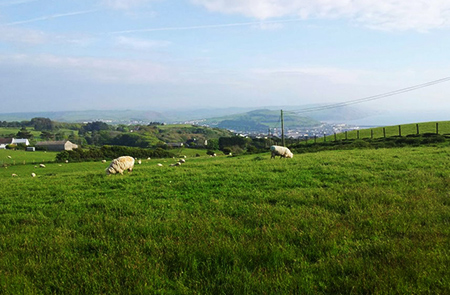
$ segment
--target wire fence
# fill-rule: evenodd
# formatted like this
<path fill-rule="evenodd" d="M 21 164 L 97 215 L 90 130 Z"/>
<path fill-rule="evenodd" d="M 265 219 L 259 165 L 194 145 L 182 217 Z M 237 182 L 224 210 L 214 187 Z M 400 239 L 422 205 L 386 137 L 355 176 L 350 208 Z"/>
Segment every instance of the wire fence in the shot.
<path fill-rule="evenodd" d="M 323 137 L 315 136 L 309 138 L 305 138 L 298 141 L 305 141 L 308 143 L 312 142 L 317 143 L 331 141 L 353 140 L 362 139 L 376 139 L 393 137 L 412 136 L 435 135 L 450 135 L 450 121 L 445 121 L 441 122 L 432 122 L 412 124 L 399 125 L 356 130 L 342 132 L 331 135 L 324 135 Z"/>

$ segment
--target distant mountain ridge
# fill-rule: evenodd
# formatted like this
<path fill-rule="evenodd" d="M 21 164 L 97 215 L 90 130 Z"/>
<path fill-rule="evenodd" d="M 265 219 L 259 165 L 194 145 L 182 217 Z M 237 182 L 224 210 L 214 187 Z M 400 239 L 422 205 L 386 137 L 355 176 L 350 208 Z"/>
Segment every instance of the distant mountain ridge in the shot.
<path fill-rule="evenodd" d="M 180 123 L 190 121 L 198 121 L 217 122 L 219 119 L 224 120 L 231 120 L 249 118 L 263 125 L 271 124 L 274 118 L 278 119 L 278 115 L 281 109 L 285 110 L 287 114 L 293 114 L 307 108 L 311 107 L 311 104 L 306 106 L 276 106 L 256 108 L 245 107 L 223 108 L 210 108 L 186 110 L 186 109 L 158 111 L 144 110 L 97 110 L 75 111 L 10 113 L 0 113 L 0 121 L 17 121 L 30 120 L 35 117 L 42 117 L 49 118 L 54 121 L 65 122 L 83 122 L 102 121 L 114 124 L 123 124 L 153 122 Z M 344 122 L 350 120 L 360 119 L 371 115 L 374 112 L 369 112 L 357 107 L 343 107 L 341 108 L 298 114 L 294 117 L 310 118 L 317 121 L 333 121 Z M 289 116 L 287 116 L 284 121 L 289 125 Z M 292 122 L 301 122 L 297 118 Z M 308 124 L 306 119 L 302 124 Z"/>

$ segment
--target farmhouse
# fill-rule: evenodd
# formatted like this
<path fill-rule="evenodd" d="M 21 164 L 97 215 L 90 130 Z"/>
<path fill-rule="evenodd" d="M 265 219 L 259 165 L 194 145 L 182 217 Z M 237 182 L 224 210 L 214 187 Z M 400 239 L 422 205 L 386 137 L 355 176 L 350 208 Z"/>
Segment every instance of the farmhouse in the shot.
<path fill-rule="evenodd" d="M 0 149 L 5 149 L 7 145 L 14 144 L 23 144 L 27 146 L 31 144 L 30 143 L 28 140 L 29 139 L 24 139 L 6 138 L 0 138 Z"/>
<path fill-rule="evenodd" d="M 7 147 L 5 146 L 10 144 L 12 140 L 7 138 L 0 138 L 0 149 L 4 149 Z"/>
<path fill-rule="evenodd" d="M 11 144 L 23 144 L 27 146 L 30 145 L 30 141 L 29 143 L 28 139 L 18 139 L 12 138 L 12 140 Z"/>
<path fill-rule="evenodd" d="M 69 141 L 47 141 L 43 142 L 40 142 L 36 143 L 36 147 L 43 148 L 50 151 L 57 151 L 72 150 L 78 148 L 78 145 L 74 144 Z"/>

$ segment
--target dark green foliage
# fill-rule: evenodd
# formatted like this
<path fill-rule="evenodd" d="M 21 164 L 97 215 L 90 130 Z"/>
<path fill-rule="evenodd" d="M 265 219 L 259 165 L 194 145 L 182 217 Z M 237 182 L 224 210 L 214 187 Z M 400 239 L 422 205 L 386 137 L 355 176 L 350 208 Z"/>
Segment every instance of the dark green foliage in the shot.
<path fill-rule="evenodd" d="M 24 127 L 21 128 L 21 129 L 16 135 L 17 138 L 24 138 L 29 139 L 33 138 L 33 136 L 31 132 L 27 131 L 28 130 Z"/>
<path fill-rule="evenodd" d="M 124 133 L 126 134 L 121 134 L 112 139 L 112 144 L 114 145 L 118 145 L 134 147 L 143 147 L 141 148 L 149 147 L 149 143 L 145 140 L 145 138 L 137 134 L 129 133 Z"/>
<path fill-rule="evenodd" d="M 226 147 L 231 147 L 236 146 L 242 149 L 244 149 L 247 145 L 247 144 L 251 142 L 251 139 L 239 136 L 234 136 L 232 137 L 220 137 L 219 140 L 219 149 L 222 150 Z"/>
<path fill-rule="evenodd" d="M 55 129 L 55 122 L 54 122 L 48 118 L 45 118 L 37 117 L 30 120 L 29 126 L 33 126 L 35 130 L 40 131 L 45 131 L 43 130 L 51 131 Z"/>
<path fill-rule="evenodd" d="M 67 160 L 71 162 L 95 161 L 99 160 L 108 159 L 112 159 L 116 158 L 120 156 L 130 156 L 136 158 L 169 158 L 174 157 L 174 154 L 159 148 L 155 149 L 145 149 L 133 147 L 119 146 L 104 146 L 100 148 L 82 149 L 77 149 L 70 151 L 64 151 L 57 154 L 56 159 L 57 162 L 63 162 Z"/>
<path fill-rule="evenodd" d="M 97 121 L 88 123 L 84 126 L 81 128 L 85 131 L 95 131 L 108 130 L 110 129 L 109 125 L 103 122 Z"/>

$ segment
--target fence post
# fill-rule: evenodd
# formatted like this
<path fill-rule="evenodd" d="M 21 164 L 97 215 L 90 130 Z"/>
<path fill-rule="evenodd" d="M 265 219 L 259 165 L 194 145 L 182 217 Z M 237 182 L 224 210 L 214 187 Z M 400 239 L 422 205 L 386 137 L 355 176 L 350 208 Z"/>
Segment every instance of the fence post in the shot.
<path fill-rule="evenodd" d="M 325 143 L 326 141 L 326 135 L 325 131 L 323 135 L 324 141 Z"/>
<path fill-rule="evenodd" d="M 438 135 L 439 134 L 438 123 L 436 123 L 436 134 Z"/>
<path fill-rule="evenodd" d="M 401 137 L 402 136 L 401 131 L 401 125 L 397 126 L 399 127 L 399 136 Z"/>
<path fill-rule="evenodd" d="M 359 130 L 357 130 L 357 139 L 361 138 L 360 137 Z"/>
<path fill-rule="evenodd" d="M 318 142 L 317 141 L 317 135 L 314 135 L 314 143 Z"/>
<path fill-rule="evenodd" d="M 419 129 L 419 124 L 416 124 L 417 135 L 419 135 L 420 134 Z"/>
<path fill-rule="evenodd" d="M 337 140 L 337 136 L 335 131 L 334 133 L 334 140 L 336 143 Z"/>
<path fill-rule="evenodd" d="M 371 131 L 371 139 L 373 139 L 374 133 L 372 128 Z"/>
<path fill-rule="evenodd" d="M 386 138 L 386 131 L 384 126 L 383 129 L 383 137 Z"/>
<path fill-rule="evenodd" d="M 347 135 L 347 131 L 345 131 L 345 140 L 349 139 L 348 138 Z"/>

